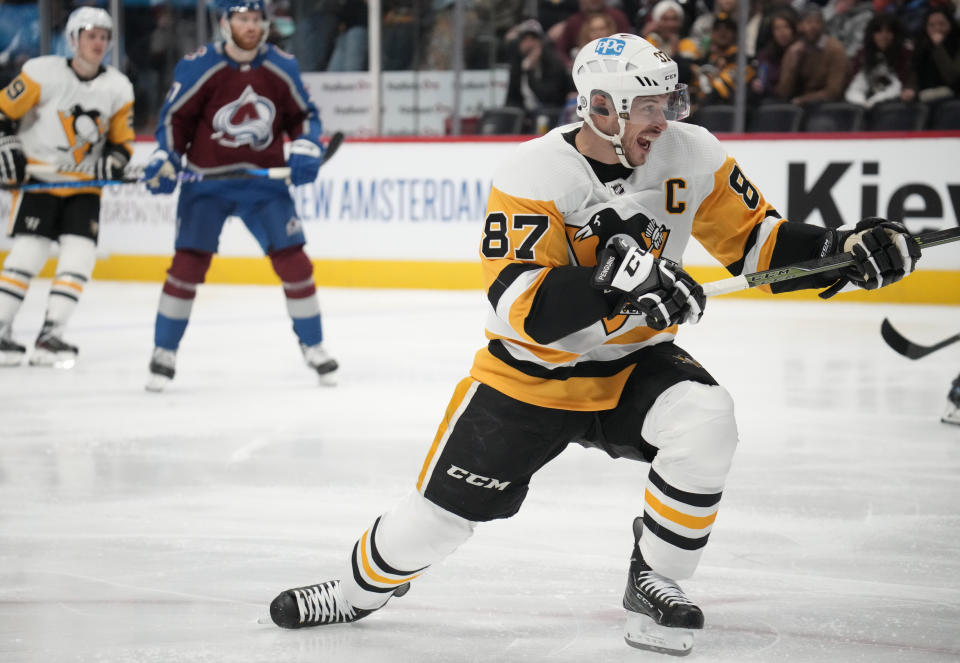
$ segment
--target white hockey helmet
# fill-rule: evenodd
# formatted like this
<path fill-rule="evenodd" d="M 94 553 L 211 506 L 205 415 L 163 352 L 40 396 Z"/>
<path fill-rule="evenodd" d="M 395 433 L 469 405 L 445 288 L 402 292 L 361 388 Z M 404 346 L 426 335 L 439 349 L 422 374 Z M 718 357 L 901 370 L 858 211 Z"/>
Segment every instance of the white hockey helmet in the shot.
<path fill-rule="evenodd" d="M 109 32 L 112 39 L 113 27 L 113 22 L 109 13 L 101 8 L 85 6 L 76 9 L 69 15 L 65 28 L 71 50 L 76 53 L 80 32 L 87 29 L 98 28 L 104 28 Z"/>
<path fill-rule="evenodd" d="M 578 52 L 573 65 L 572 74 L 578 96 L 577 113 L 595 132 L 613 143 L 621 162 L 628 167 L 632 167 L 624 157 L 621 141 L 627 122 L 645 123 L 651 120 L 651 108 L 659 108 L 666 120 L 681 120 L 689 115 L 689 97 L 686 85 L 679 82 L 677 64 L 662 51 L 644 39 L 634 34 L 621 33 L 591 41 Z M 619 135 L 611 136 L 597 130 L 590 114 L 609 115 L 607 107 L 593 106 L 593 98 L 598 94 L 603 95 L 617 114 L 620 127 Z M 647 97 L 658 97 L 658 103 L 652 107 Z"/>
<path fill-rule="evenodd" d="M 220 13 L 220 20 L 219 24 L 221 35 L 225 41 L 238 48 L 233 39 L 233 33 L 228 20 L 232 14 L 239 12 L 259 12 L 261 16 L 261 23 L 262 33 L 257 49 L 265 42 L 269 34 L 270 25 L 268 15 L 267 0 L 217 0 L 217 7 Z"/>

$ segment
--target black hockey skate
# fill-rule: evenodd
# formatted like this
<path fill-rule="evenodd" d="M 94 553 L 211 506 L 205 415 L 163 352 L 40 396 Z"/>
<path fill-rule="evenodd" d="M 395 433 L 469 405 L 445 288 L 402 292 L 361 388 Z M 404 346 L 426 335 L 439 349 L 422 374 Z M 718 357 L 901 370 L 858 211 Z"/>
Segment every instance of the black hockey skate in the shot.
<path fill-rule="evenodd" d="M 72 368 L 75 364 L 78 353 L 77 347 L 64 341 L 58 336 L 52 333 L 41 332 L 36 341 L 34 350 L 28 363 L 33 366 L 49 366 L 66 369 Z"/>
<path fill-rule="evenodd" d="M 633 525 L 635 540 L 623 602 L 627 617 L 624 637 L 629 646 L 679 656 L 688 655 L 693 647 L 694 630 L 703 629 L 704 619 L 702 611 L 687 598 L 680 587 L 672 580 L 653 571 L 644 561 L 638 545 L 642 527 L 642 519 L 637 517 Z"/>
<path fill-rule="evenodd" d="M 311 346 L 307 346 L 301 343 L 300 347 L 305 361 L 308 366 L 317 373 L 322 384 L 334 384 L 333 374 L 338 368 L 338 363 L 326 352 L 321 342 Z"/>
<path fill-rule="evenodd" d="M 148 391 L 159 392 L 163 391 L 167 385 L 173 378 L 175 374 L 176 351 L 159 347 L 155 347 L 153 351 L 149 365 L 149 376 L 145 387 Z"/>
<path fill-rule="evenodd" d="M 354 608 L 343 596 L 340 580 L 331 580 L 310 586 L 297 588 L 284 591 L 271 602 L 270 609 L 271 618 L 277 626 L 290 629 L 324 625 L 350 623 L 360 620 L 380 608 L 366 609 Z M 393 595 L 399 597 L 407 593 L 410 583 L 404 583 L 394 590 Z"/>
<path fill-rule="evenodd" d="M 26 353 L 26 348 L 18 343 L 8 336 L 0 337 L 0 366 L 16 366 L 20 364 Z"/>

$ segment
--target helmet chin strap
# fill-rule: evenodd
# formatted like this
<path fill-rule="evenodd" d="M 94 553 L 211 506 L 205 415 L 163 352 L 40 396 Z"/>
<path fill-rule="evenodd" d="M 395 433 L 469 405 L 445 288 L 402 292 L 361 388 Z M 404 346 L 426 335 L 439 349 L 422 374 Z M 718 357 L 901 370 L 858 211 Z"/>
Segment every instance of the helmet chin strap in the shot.
<path fill-rule="evenodd" d="M 618 118 L 619 132 L 615 135 L 610 135 L 598 129 L 594 123 L 590 115 L 587 113 L 583 120 L 592 128 L 595 133 L 611 143 L 620 162 L 624 167 L 633 169 L 637 166 L 630 164 L 626 157 L 622 142 L 622 138 L 625 132 L 625 123 L 623 119 Z"/>

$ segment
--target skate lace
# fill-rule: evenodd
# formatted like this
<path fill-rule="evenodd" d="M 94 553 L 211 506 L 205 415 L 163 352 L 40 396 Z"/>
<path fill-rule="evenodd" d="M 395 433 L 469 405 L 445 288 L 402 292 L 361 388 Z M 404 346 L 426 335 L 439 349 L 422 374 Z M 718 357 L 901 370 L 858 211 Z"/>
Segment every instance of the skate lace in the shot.
<path fill-rule="evenodd" d="M 327 623 L 353 619 L 356 613 L 354 609 L 343 596 L 339 581 L 293 590 L 301 617 L 301 622 L 308 622 Z"/>
<path fill-rule="evenodd" d="M 685 595 L 678 585 L 669 579 L 652 571 L 644 571 L 637 574 L 636 579 L 636 584 L 640 590 L 649 595 L 668 605 L 674 606 L 679 605 L 694 605 Z"/>

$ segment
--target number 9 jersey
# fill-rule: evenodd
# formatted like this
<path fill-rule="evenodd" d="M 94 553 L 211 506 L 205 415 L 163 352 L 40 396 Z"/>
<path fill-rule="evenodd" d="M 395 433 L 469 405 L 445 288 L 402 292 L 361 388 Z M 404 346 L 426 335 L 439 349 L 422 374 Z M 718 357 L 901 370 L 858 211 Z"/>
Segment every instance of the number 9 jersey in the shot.
<path fill-rule="evenodd" d="M 27 61 L 19 74 L 0 93 L 0 113 L 12 120 L 19 120 L 18 135 L 29 163 L 55 165 L 59 170 L 76 172 L 65 174 L 52 173 L 33 176 L 45 182 L 75 179 L 92 179 L 94 167 L 107 143 L 123 147 L 128 154 L 132 154 L 134 91 L 129 79 L 113 66 L 102 66 L 96 76 L 87 80 L 81 79 L 72 69 L 67 58 L 59 56 L 42 56 Z M 100 193 L 100 188 L 51 189 L 48 193 L 59 196 L 69 196 L 87 193 Z"/>
<path fill-rule="evenodd" d="M 785 222 L 710 132 L 697 126 L 672 121 L 654 143 L 645 164 L 632 169 L 616 164 L 603 164 L 579 154 L 574 142 L 580 125 L 567 125 L 521 145 L 495 175 L 488 201 L 480 250 L 489 310 L 485 331 L 490 343 L 476 354 L 470 376 L 515 399 L 543 407 L 587 411 L 615 408 L 628 376 L 645 367 L 637 364 L 637 352 L 651 345 L 674 340 L 677 325 L 658 332 L 643 325 L 643 316 L 621 315 L 615 308 L 617 297 L 593 288 L 591 281 L 598 254 L 616 236 L 679 264 L 691 235 L 733 275 L 763 270 L 819 256 L 829 232 L 816 226 Z M 830 281 L 801 279 L 790 289 L 818 287 Z"/>

